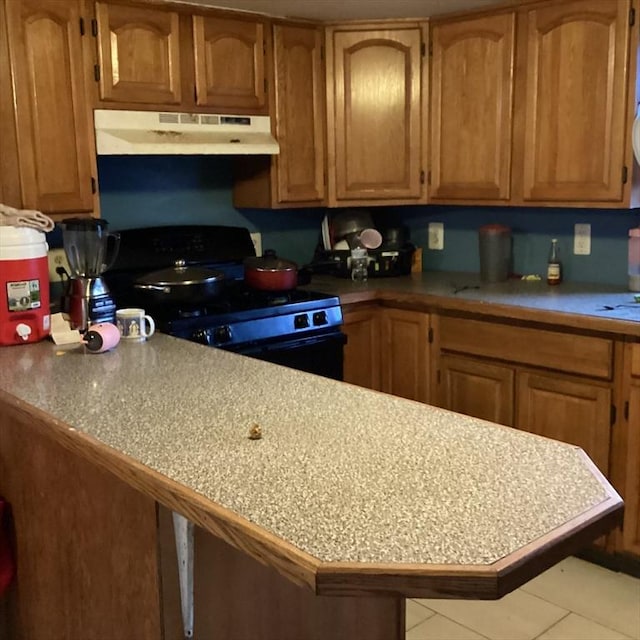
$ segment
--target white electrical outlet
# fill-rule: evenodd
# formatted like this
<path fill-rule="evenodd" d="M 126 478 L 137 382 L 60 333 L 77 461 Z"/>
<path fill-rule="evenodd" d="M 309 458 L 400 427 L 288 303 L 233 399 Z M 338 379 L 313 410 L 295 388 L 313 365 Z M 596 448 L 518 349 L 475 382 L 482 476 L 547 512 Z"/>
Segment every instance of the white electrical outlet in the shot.
<path fill-rule="evenodd" d="M 443 223 L 437 222 L 431 222 L 428 226 L 428 248 L 434 250 L 443 250 L 444 246 L 444 227 Z"/>
<path fill-rule="evenodd" d="M 64 249 L 60 248 L 56 248 L 48 250 L 49 281 L 53 283 L 56 282 L 60 282 L 61 276 L 56 272 L 56 268 L 63 267 L 69 275 L 70 271 L 70 268 Z"/>
<path fill-rule="evenodd" d="M 574 255 L 590 255 L 591 251 L 591 228 L 590 224 L 575 224 L 574 229 Z"/>
<path fill-rule="evenodd" d="M 252 232 L 250 234 L 255 250 L 256 256 L 262 256 L 262 240 L 260 232 Z"/>

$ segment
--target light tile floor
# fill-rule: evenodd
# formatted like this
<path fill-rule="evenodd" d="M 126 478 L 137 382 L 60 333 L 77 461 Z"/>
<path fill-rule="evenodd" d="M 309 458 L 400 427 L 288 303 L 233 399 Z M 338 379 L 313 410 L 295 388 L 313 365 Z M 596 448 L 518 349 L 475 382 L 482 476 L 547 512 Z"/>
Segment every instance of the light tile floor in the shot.
<path fill-rule="evenodd" d="M 406 640 L 640 640 L 640 579 L 612 571 L 576 558 L 570 557 L 498 601 L 465 601 L 424 599 L 408 600 L 406 610 Z"/>

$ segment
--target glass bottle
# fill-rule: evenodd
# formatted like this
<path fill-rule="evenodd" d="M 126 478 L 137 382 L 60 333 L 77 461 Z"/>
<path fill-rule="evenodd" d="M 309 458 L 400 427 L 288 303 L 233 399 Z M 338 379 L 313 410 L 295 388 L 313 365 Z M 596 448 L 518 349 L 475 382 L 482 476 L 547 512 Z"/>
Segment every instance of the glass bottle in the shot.
<path fill-rule="evenodd" d="M 351 277 L 354 282 L 363 282 L 367 281 L 368 275 L 368 254 L 366 248 L 353 248 L 351 251 Z"/>
<path fill-rule="evenodd" d="M 562 266 L 557 239 L 552 239 L 549 254 L 547 269 L 547 283 L 550 285 L 558 285 L 562 280 Z"/>

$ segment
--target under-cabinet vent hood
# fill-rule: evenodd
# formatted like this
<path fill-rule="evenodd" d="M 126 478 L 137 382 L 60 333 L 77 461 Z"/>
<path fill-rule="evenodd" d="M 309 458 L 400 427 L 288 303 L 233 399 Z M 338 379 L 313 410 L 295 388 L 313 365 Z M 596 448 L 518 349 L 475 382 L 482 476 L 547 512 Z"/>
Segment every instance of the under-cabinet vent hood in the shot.
<path fill-rule="evenodd" d="M 97 155 L 206 155 L 279 154 L 279 145 L 272 135 L 269 116 L 224 115 L 114 110 L 94 110 Z"/>

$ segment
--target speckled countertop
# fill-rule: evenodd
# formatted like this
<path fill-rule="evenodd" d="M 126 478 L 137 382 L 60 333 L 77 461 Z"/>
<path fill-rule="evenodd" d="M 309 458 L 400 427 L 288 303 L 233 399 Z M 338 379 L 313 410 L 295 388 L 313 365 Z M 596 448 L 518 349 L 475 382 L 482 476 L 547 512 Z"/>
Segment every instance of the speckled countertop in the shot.
<path fill-rule="evenodd" d="M 478 274 L 457 272 L 425 272 L 394 278 L 370 278 L 367 283 L 358 284 L 346 279 L 329 276 L 314 276 L 307 288 L 339 295 L 344 304 L 378 298 L 401 301 L 422 299 L 426 303 L 442 309 L 457 308 L 490 315 L 513 315 L 526 320 L 554 322 L 577 327 L 588 324 L 588 328 L 609 331 L 640 337 L 640 303 L 634 302 L 634 294 L 621 287 L 606 285 L 565 282 L 558 286 L 548 286 L 545 281 L 526 281 L 511 279 L 503 283 L 487 284 L 480 281 Z"/>
<path fill-rule="evenodd" d="M 324 562 L 489 564 L 517 550 L 606 500 L 605 486 L 574 447 L 421 404 L 158 334 L 146 343 L 122 343 L 112 352 L 91 355 L 82 347 L 60 348 L 47 341 L 31 345 L 0 348 L 0 389 L 34 406 L 77 430 L 156 471 Z M 252 441 L 247 436 L 254 421 L 262 426 L 264 439 Z"/>

